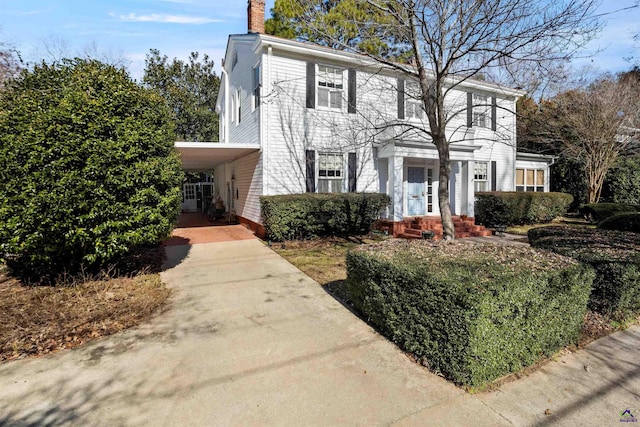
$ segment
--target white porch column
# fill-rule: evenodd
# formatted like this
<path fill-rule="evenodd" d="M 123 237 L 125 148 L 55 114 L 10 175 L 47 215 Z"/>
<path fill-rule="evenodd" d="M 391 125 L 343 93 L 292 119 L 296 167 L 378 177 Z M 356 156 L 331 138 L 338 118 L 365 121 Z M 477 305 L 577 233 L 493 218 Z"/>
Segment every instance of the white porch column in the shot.
<path fill-rule="evenodd" d="M 475 196 L 474 185 L 475 163 L 474 161 L 467 161 L 464 166 L 465 170 L 465 188 L 463 188 L 464 194 L 464 200 L 462 208 L 462 214 L 466 214 L 470 217 L 474 217 L 474 212 Z"/>
<path fill-rule="evenodd" d="M 391 156 L 388 161 L 388 180 L 389 184 L 388 186 L 389 194 L 392 200 L 391 202 L 392 210 L 392 219 L 395 221 L 401 221 L 403 218 L 404 209 L 403 208 L 403 171 L 404 159 L 400 156 Z"/>

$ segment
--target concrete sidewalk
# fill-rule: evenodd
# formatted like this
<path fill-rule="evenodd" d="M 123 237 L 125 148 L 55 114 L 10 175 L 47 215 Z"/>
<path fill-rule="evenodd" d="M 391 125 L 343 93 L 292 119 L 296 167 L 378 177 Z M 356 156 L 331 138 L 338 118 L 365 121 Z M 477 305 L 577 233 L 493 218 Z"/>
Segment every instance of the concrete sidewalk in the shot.
<path fill-rule="evenodd" d="M 0 425 L 230 425 L 547 425 L 617 425 L 624 409 L 640 412 L 640 361 L 636 354 L 640 344 L 640 329 L 634 328 L 601 341 L 580 352 L 550 363 L 529 377 L 502 387 L 501 391 L 471 395 L 411 362 L 404 354 L 323 291 L 321 287 L 257 240 L 249 240 L 184 246 L 167 246 L 170 268 L 161 275 L 175 291 L 171 306 L 146 325 L 76 349 L 41 358 L 18 361 L 0 365 Z"/>

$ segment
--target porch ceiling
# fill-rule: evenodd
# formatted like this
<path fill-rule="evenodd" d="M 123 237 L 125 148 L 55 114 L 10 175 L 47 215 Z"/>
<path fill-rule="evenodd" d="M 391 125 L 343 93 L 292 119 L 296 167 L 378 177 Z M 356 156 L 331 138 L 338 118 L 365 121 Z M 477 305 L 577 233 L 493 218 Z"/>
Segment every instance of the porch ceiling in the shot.
<path fill-rule="evenodd" d="M 214 143 L 216 142 L 181 142 L 179 141 L 175 143 L 175 148 L 180 154 L 183 170 L 190 172 L 198 172 L 209 171 L 215 167 L 226 162 L 234 160 L 245 155 L 259 150 L 260 146 L 256 144 Z"/>

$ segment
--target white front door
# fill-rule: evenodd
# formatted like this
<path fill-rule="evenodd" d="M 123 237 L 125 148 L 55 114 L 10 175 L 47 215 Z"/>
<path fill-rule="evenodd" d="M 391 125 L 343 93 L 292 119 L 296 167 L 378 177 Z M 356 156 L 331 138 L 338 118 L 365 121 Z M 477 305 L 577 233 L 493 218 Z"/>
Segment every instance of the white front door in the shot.
<path fill-rule="evenodd" d="M 188 184 L 183 184 L 183 197 L 182 210 L 186 212 L 193 212 L 197 211 L 197 193 L 196 188 L 197 184 L 186 183 Z"/>

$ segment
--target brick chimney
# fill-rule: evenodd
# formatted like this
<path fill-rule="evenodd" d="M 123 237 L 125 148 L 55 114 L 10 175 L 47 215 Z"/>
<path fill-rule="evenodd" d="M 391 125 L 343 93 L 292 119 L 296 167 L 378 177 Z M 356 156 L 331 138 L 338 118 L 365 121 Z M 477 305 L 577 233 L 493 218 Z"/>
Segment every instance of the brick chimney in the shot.
<path fill-rule="evenodd" d="M 265 30 L 265 0 L 248 0 L 247 14 L 248 18 L 248 33 L 257 33 L 264 34 Z"/>

